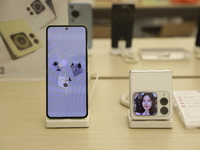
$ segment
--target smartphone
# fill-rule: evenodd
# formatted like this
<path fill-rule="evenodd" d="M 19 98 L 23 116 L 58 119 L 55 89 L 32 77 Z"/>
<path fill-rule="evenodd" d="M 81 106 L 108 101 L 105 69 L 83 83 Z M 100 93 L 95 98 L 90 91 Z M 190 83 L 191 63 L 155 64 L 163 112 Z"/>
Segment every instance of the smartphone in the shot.
<path fill-rule="evenodd" d="M 172 72 L 169 70 L 131 70 L 129 73 L 129 97 L 130 101 L 129 105 L 130 111 L 130 115 L 133 120 L 166 120 L 170 119 L 173 115 L 172 86 Z"/>
<path fill-rule="evenodd" d="M 83 118 L 87 117 L 88 113 L 88 82 L 87 51 L 87 30 L 85 26 L 81 25 L 67 25 L 59 26 L 48 26 L 46 30 L 46 39 L 47 43 L 46 56 L 46 102 L 46 113 L 48 118 Z"/>
<path fill-rule="evenodd" d="M 133 4 L 113 4 L 112 7 L 112 18 L 111 29 L 111 33 L 112 47 L 114 48 L 118 48 L 118 42 L 121 40 L 125 40 L 126 42 L 126 47 L 131 47 L 132 42 L 133 28 L 135 13 L 135 5 Z"/>
<path fill-rule="evenodd" d="M 87 27 L 88 36 L 87 37 L 88 50 L 90 50 L 92 47 L 92 39 L 93 35 L 92 28 L 92 8 L 91 4 L 87 3 L 76 3 L 71 2 L 70 1 L 68 10 L 69 12 L 69 24 L 72 25 L 83 25 Z"/>
<path fill-rule="evenodd" d="M 200 13 L 199 15 L 198 24 L 198 28 L 196 36 L 196 40 L 195 45 L 198 47 L 200 47 Z"/>

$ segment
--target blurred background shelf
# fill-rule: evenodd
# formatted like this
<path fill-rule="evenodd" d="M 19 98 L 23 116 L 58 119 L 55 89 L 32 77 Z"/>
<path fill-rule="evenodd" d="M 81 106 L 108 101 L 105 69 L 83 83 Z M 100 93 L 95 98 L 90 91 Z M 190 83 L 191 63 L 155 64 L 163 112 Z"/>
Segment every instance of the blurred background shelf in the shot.
<path fill-rule="evenodd" d="M 92 4 L 93 8 L 93 38 L 110 38 L 111 30 L 110 32 L 111 26 L 111 9 L 113 3 L 135 3 L 136 12 L 134 24 L 134 30 L 133 37 L 179 37 L 196 36 L 197 26 L 200 8 L 200 1 L 198 0 L 167 0 L 85 0 L 84 2 L 88 2 Z M 83 1 L 71 0 L 72 1 L 83 2 Z"/>

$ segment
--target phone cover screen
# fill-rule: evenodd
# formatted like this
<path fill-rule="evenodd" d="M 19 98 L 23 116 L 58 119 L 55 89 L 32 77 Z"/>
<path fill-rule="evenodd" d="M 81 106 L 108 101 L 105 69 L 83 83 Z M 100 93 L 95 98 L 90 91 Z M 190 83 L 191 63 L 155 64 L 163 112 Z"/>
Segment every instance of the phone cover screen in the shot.
<path fill-rule="evenodd" d="M 47 29 L 47 90 L 47 117 L 52 118 L 83 118 L 87 116 L 88 112 L 87 77 L 87 39 L 86 41 L 87 33 L 85 26 L 49 26 Z"/>
<path fill-rule="evenodd" d="M 138 92 L 140 93 L 135 93 L 133 98 L 134 104 L 134 108 L 135 112 L 134 112 L 137 116 L 140 115 L 146 115 L 144 116 L 151 115 L 156 115 L 157 113 L 157 94 L 155 93 L 142 93 Z"/>

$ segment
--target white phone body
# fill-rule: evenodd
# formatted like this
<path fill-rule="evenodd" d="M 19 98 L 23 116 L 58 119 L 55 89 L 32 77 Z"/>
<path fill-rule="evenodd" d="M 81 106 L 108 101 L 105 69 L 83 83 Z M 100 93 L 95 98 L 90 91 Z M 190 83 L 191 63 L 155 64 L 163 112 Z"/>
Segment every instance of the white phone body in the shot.
<path fill-rule="evenodd" d="M 172 72 L 169 70 L 131 70 L 129 73 L 129 98 L 130 102 L 129 105 L 130 111 L 130 115 L 133 120 L 167 120 L 171 118 L 172 118 L 173 112 L 172 91 Z M 144 115 L 144 112 L 141 112 L 136 113 L 136 98 L 134 97 L 136 93 L 140 93 L 138 94 L 143 95 L 146 93 L 153 93 L 153 95 L 156 95 L 156 106 L 157 112 L 152 115 Z M 166 98 L 168 100 L 166 105 L 161 105 L 161 100 L 162 98 Z M 140 103 L 139 108 L 143 107 L 142 101 L 143 102 L 142 98 L 138 100 Z M 167 111 L 164 115 L 161 113 L 161 109 L 167 109 Z M 138 113 L 142 114 L 138 116 Z"/>
<path fill-rule="evenodd" d="M 49 24 L 52 21 L 56 19 L 56 15 L 54 10 L 48 5 L 48 1 L 46 0 L 32 0 L 30 1 L 25 5 L 23 9 L 24 9 L 24 13 L 27 19 L 33 20 L 32 21 L 38 28 L 42 28 Z"/>

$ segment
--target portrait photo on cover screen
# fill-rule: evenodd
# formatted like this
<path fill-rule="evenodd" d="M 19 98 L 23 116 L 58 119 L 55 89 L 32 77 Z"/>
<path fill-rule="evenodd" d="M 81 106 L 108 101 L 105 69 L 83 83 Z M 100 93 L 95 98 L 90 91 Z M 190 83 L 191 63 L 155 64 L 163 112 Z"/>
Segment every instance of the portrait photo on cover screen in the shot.
<path fill-rule="evenodd" d="M 135 115 L 146 115 L 144 116 L 151 115 L 156 115 L 157 113 L 157 94 L 155 93 L 142 93 L 138 92 L 140 93 L 135 93 L 133 98 L 134 104 L 134 111 Z"/>

